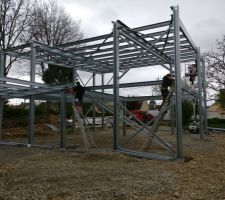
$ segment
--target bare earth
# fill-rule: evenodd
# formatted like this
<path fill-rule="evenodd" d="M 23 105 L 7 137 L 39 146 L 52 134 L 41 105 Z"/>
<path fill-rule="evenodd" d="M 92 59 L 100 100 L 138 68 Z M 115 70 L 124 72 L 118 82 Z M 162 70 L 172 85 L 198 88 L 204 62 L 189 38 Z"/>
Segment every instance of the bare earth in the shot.
<path fill-rule="evenodd" d="M 91 199 L 100 200 L 107 200 L 111 199 L 118 200 L 140 200 L 144 199 L 149 200 L 168 199 L 166 200 L 180 199 L 225 200 L 225 134 L 213 133 L 204 141 L 194 138 L 192 145 L 186 144 L 185 155 L 187 159 L 168 162 L 135 158 L 112 152 L 79 153 L 72 151 L 53 150 L 34 148 L 18 147 L 0 146 L 0 200 L 11 200 L 16 199 L 23 200 L 27 199 L 54 200 L 81 200 Z"/>

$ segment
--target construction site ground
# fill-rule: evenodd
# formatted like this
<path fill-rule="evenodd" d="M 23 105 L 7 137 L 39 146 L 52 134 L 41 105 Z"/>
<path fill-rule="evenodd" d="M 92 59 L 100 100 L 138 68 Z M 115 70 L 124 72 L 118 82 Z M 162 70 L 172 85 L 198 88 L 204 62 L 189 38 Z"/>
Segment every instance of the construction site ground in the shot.
<path fill-rule="evenodd" d="M 8 146 L 0 145 L 0 200 L 29 200 L 33 199 L 48 200 L 85 200 L 89 199 L 100 200 L 159 200 L 164 199 L 168 200 L 179 199 L 186 200 L 190 199 L 219 200 L 225 200 L 225 175 L 224 171 L 225 163 L 225 133 L 210 133 L 208 137 L 201 141 L 198 134 L 192 134 L 186 133 L 184 136 L 184 158 L 179 160 L 171 161 L 164 161 L 144 159 L 126 156 L 120 153 L 111 151 L 112 143 L 112 129 L 95 131 L 95 136 L 98 144 L 108 150 L 93 149 L 84 153 L 79 153 L 73 147 L 74 141 L 73 134 L 67 135 L 67 148 L 63 150 L 58 148 L 35 148 Z M 61 136 L 57 133 L 50 132 L 47 134 L 37 134 L 36 142 L 40 144 L 56 144 Z M 13 135 L 13 129 L 5 130 L 5 140 L 20 142 L 27 142 L 27 137 L 23 137 L 24 130 L 15 129 Z M 164 131 L 165 138 L 170 135 Z"/>

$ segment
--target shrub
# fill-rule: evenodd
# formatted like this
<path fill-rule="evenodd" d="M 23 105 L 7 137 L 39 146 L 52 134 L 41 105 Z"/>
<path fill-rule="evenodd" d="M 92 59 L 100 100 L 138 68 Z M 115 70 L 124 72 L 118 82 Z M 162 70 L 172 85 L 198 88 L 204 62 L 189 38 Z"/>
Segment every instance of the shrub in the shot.
<path fill-rule="evenodd" d="M 212 119 L 208 119 L 208 125 L 209 127 L 220 128 L 225 128 L 225 119 L 213 118 Z"/>
<path fill-rule="evenodd" d="M 191 102 L 185 101 L 182 103 L 182 112 L 183 122 L 183 126 L 187 126 L 191 121 L 191 117 L 193 114 L 193 106 Z"/>

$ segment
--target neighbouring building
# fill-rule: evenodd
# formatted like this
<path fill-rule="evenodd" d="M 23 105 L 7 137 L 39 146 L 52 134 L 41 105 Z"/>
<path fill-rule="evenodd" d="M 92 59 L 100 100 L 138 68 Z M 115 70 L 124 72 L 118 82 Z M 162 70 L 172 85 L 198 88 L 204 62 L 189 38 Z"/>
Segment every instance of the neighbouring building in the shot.
<path fill-rule="evenodd" d="M 225 119 L 225 110 L 221 108 L 220 104 L 218 103 L 214 103 L 214 104 L 209 107 L 208 107 L 207 111 L 208 119 L 215 118 Z"/>

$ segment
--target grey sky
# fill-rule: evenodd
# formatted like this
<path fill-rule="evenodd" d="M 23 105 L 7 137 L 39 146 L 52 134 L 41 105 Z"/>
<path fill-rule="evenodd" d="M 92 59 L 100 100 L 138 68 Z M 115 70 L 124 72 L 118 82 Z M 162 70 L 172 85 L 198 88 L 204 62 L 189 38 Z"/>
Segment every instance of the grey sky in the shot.
<path fill-rule="evenodd" d="M 111 31 L 112 27 L 111 21 L 119 19 L 131 27 L 136 27 L 164 21 L 170 19 L 171 11 L 170 6 L 175 5 L 179 5 L 180 9 L 180 17 L 197 46 L 201 47 L 202 51 L 206 51 L 212 49 L 215 45 L 216 39 L 221 38 L 225 33 L 225 0 L 156 0 L 158 1 L 150 0 L 57 0 L 60 5 L 64 6 L 68 13 L 75 19 L 80 19 L 82 27 L 85 37 L 89 37 L 107 33 Z"/>
<path fill-rule="evenodd" d="M 90 37 L 108 33 L 112 31 L 112 21 L 119 19 L 130 27 L 132 28 L 136 27 L 165 21 L 170 19 L 172 12 L 170 6 L 174 5 L 179 5 L 180 9 L 180 17 L 196 45 L 200 47 L 202 52 L 215 48 L 216 40 L 225 35 L 225 0 L 148 0 L 57 0 L 58 4 L 64 7 L 69 14 L 76 20 L 81 20 L 81 27 L 85 37 Z M 120 82 L 128 82 L 141 81 L 156 80 L 157 77 L 161 77 L 167 73 L 167 71 L 160 67 L 153 67 L 136 70 L 131 70 Z M 152 91 L 148 88 L 141 89 L 132 89 L 123 90 L 122 95 L 150 95 Z"/>

